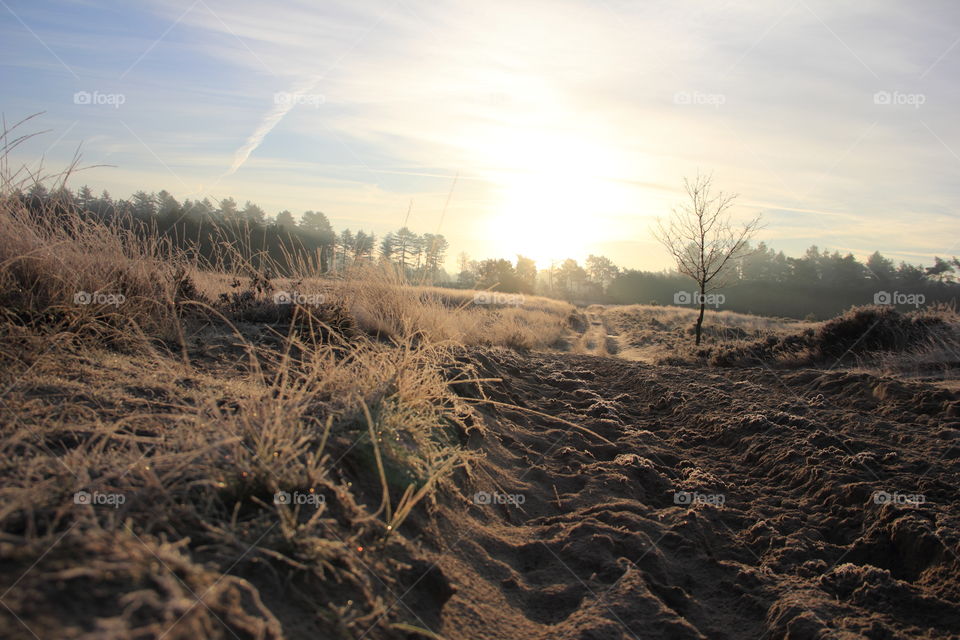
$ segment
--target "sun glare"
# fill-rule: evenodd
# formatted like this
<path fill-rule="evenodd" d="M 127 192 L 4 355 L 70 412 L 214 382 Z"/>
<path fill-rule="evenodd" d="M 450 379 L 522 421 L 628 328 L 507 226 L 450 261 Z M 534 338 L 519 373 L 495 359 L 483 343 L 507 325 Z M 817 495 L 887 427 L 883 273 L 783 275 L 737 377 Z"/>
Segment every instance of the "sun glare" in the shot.
<path fill-rule="evenodd" d="M 567 137 L 525 134 L 518 136 L 498 148 L 501 162 L 494 178 L 498 191 L 498 208 L 491 217 L 489 231 L 492 243 L 503 257 L 522 254 L 535 260 L 539 269 L 549 267 L 550 263 L 568 258 L 584 259 L 595 243 L 615 236 L 610 216 L 627 212 L 636 204 L 637 195 L 628 185 L 614 178 L 619 165 L 616 151 L 598 142 Z"/>

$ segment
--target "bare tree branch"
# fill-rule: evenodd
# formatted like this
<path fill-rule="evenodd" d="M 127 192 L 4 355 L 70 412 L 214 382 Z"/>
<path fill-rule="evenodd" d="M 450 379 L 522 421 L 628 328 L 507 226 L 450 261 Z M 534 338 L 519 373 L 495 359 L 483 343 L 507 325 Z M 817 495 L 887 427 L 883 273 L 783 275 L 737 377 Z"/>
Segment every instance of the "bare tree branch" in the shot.
<path fill-rule="evenodd" d="M 687 201 L 672 210 L 672 215 L 666 223 L 659 218 L 652 234 L 667 250 L 674 259 L 678 271 L 696 281 L 700 296 L 700 313 L 696 328 L 696 345 L 700 343 L 701 331 L 705 305 L 702 298 L 707 293 L 728 284 L 725 278 L 731 271 L 728 267 L 736 260 L 750 254 L 749 242 L 761 227 L 759 215 L 746 222 L 738 229 L 732 225 L 729 212 L 739 194 L 720 192 L 712 196 L 712 175 L 702 175 L 698 173 L 695 179 L 683 178 Z"/>

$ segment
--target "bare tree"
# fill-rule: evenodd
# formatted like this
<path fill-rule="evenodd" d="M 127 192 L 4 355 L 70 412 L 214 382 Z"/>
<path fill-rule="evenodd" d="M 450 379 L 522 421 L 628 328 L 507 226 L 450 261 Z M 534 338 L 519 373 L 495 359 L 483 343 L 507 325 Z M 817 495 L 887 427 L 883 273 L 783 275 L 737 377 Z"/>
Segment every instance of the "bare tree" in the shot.
<path fill-rule="evenodd" d="M 679 272 L 695 280 L 699 291 L 699 314 L 696 326 L 696 345 L 700 344 L 707 293 L 723 286 L 728 269 L 737 259 L 749 253 L 749 241 L 760 228 L 760 215 L 735 228 L 732 224 L 728 212 L 738 195 L 721 192 L 711 196 L 712 175 L 702 176 L 698 173 L 694 181 L 684 177 L 684 185 L 688 200 L 673 210 L 671 217 L 667 223 L 659 219 L 654 235 L 673 257 Z"/>

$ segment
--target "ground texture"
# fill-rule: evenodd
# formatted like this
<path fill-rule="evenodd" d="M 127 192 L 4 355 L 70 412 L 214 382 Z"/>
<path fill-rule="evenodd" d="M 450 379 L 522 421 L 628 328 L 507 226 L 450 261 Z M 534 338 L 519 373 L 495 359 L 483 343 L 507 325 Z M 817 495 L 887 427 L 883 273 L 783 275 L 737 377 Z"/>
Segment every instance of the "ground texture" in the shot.
<path fill-rule="evenodd" d="M 179 369 L 150 374 L 123 356 L 56 368 L 19 398 L 19 415 L 48 420 L 58 398 L 79 394 L 83 412 L 41 432 L 41 445 L 81 468 L 91 462 L 68 457 L 80 436 L 66 427 L 95 416 L 110 438 L 153 446 L 157 438 L 196 431 L 199 444 L 176 456 L 152 456 L 140 474 L 142 486 L 116 514 L 58 498 L 32 516 L 15 519 L 0 543 L 0 638 L 318 638 L 523 640 L 687 639 L 960 638 L 960 512 L 955 501 L 960 477 L 960 395 L 940 387 L 844 370 L 660 366 L 628 359 L 601 312 L 587 311 L 561 350 L 543 352 L 474 347 L 455 350 L 439 371 L 462 403 L 472 408 L 461 421 L 434 429 L 468 455 L 411 513 L 398 529 L 390 531 L 378 508 L 381 494 L 372 456 L 362 445 L 366 424 L 338 431 L 328 444 L 336 459 L 333 474 L 315 479 L 327 507 L 307 522 L 274 505 L 267 484 L 214 490 L 204 511 L 170 503 L 152 474 L 163 467 L 188 486 L 207 486 L 211 479 L 193 476 L 197 458 L 227 445 L 201 439 L 200 427 L 228 420 L 251 387 L 232 387 L 233 368 L 218 365 L 203 375 L 203 354 L 194 354 L 194 370 L 173 398 L 151 390 L 151 376 L 173 376 Z M 216 420 L 118 432 L 123 421 L 110 411 L 111 389 L 127 388 L 137 379 L 140 416 L 161 416 L 182 404 L 209 402 Z M 20 444 L 6 459 L 8 478 L 27 476 L 32 449 Z M 18 495 L 39 496 L 52 471 L 39 468 Z M 255 415 L 240 435 L 254 443 L 269 415 Z M 305 434 L 303 451 L 316 447 L 320 432 Z M 277 474 L 296 466 L 292 458 L 269 467 Z M 416 358 L 415 346 L 390 357 L 402 361 Z M 22 543 L 40 529 L 51 532 L 29 545 Z M 133 411 L 129 394 L 114 410 Z M 131 465 L 145 455 L 131 445 Z M 237 463 L 220 461 L 225 473 Z M 0 515 L 15 513 L 12 501 Z"/>
<path fill-rule="evenodd" d="M 742 370 L 714 373 L 585 355 L 518 353 L 495 350 L 465 355 L 485 376 L 502 380 L 457 389 L 466 396 L 524 407 L 524 411 L 486 403 L 484 428 L 469 433 L 468 443 L 486 456 L 463 490 L 464 506 L 447 508 L 426 546 L 454 590 L 431 628 L 449 638 L 960 638 L 957 483 L 960 479 L 960 403 L 951 392 L 845 372 Z"/>

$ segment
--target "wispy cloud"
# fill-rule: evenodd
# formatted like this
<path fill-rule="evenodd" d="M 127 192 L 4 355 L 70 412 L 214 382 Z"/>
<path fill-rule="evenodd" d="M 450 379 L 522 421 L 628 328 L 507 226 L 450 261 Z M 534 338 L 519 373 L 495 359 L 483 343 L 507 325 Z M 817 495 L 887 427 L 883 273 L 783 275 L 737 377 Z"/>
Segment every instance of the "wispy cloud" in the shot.
<path fill-rule="evenodd" d="M 219 177 L 223 178 L 234 174 L 260 145 L 268 134 L 273 130 L 294 107 L 306 101 L 320 101 L 320 96 L 309 94 L 318 86 L 319 78 L 313 77 L 296 84 L 289 92 L 274 95 L 274 104 L 270 111 L 266 114 L 258 126 L 241 147 L 236 150 L 230 168 Z"/>

